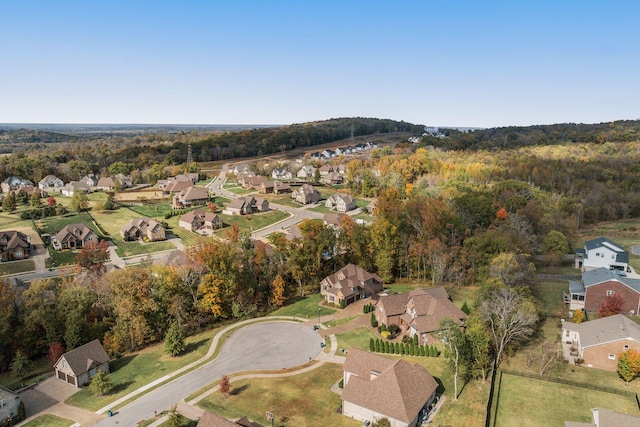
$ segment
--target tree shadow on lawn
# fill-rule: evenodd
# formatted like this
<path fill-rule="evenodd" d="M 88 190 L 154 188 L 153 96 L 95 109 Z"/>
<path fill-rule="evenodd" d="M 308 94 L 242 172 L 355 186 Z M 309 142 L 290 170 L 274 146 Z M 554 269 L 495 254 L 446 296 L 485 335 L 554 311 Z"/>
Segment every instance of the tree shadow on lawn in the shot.
<path fill-rule="evenodd" d="M 244 384 L 244 385 L 232 389 L 229 395 L 236 396 L 238 395 L 249 388 L 249 384 Z"/>
<path fill-rule="evenodd" d="M 186 355 L 194 351 L 195 351 L 210 340 L 209 338 L 206 338 L 199 341 L 188 343 L 185 348 L 185 352 L 181 355 Z"/>
<path fill-rule="evenodd" d="M 131 361 L 137 357 L 137 354 L 133 354 L 135 355 L 130 355 L 121 357 L 117 359 L 111 363 L 111 372 L 117 371 L 123 368 L 128 365 Z"/>
<path fill-rule="evenodd" d="M 113 389 L 109 392 L 112 394 L 116 394 L 127 389 L 128 387 L 134 383 L 134 381 L 133 380 L 129 380 L 114 385 Z"/>

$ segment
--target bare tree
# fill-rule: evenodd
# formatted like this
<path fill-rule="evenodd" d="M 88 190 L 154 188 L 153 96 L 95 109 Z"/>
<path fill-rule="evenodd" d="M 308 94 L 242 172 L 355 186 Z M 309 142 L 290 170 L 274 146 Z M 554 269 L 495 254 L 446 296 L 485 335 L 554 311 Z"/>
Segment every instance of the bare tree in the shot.
<path fill-rule="evenodd" d="M 555 344 L 551 342 L 544 342 L 538 347 L 530 354 L 531 360 L 536 368 L 540 377 L 542 377 L 549 369 L 553 367 L 554 363 L 558 360 L 559 356 L 559 350 Z"/>
<path fill-rule="evenodd" d="M 444 343 L 448 351 L 452 367 L 454 371 L 454 400 L 457 400 L 458 394 L 458 377 L 462 368 L 466 365 L 467 345 L 466 339 L 457 322 L 450 318 L 445 318 L 440 321 L 438 334 Z"/>
<path fill-rule="evenodd" d="M 523 342 L 533 335 L 536 324 L 539 318 L 534 305 L 530 299 L 524 297 L 516 288 L 500 288 L 491 292 L 486 300 L 479 305 L 479 313 L 488 326 L 492 336 L 495 353 L 494 366 L 498 366 L 501 362 L 508 346 L 518 344 Z"/>

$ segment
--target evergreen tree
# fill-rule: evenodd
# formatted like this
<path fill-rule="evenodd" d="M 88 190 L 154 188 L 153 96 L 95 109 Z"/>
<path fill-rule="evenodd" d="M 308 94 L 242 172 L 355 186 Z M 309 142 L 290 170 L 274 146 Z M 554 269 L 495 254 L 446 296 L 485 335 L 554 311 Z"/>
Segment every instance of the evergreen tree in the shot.
<path fill-rule="evenodd" d="M 379 338 L 376 338 L 375 345 L 375 352 L 380 352 L 380 342 Z"/>
<path fill-rule="evenodd" d="M 370 338 L 370 346 L 369 344 L 370 350 L 371 352 L 375 351 L 375 343 L 373 338 Z"/>
<path fill-rule="evenodd" d="M 179 355 L 183 353 L 186 349 L 183 333 L 181 328 L 176 321 L 170 327 L 165 336 L 164 343 L 165 353 L 169 354 L 174 357 Z"/>
<path fill-rule="evenodd" d="M 16 197 L 14 193 L 10 191 L 5 197 L 3 201 L 3 210 L 6 212 L 11 212 L 15 211 L 17 202 L 16 201 Z"/>
<path fill-rule="evenodd" d="M 11 374 L 15 378 L 22 380 L 31 372 L 33 368 L 33 364 L 31 360 L 20 350 L 18 350 L 15 355 L 14 359 L 10 366 Z"/>
<path fill-rule="evenodd" d="M 92 393 L 103 396 L 109 393 L 113 388 L 109 375 L 103 371 L 99 370 L 96 374 L 92 379 L 89 388 Z"/>
<path fill-rule="evenodd" d="M 465 300 L 461 308 L 461 312 L 462 310 L 465 314 L 469 315 L 471 310 L 470 309 L 468 306 L 467 301 Z"/>

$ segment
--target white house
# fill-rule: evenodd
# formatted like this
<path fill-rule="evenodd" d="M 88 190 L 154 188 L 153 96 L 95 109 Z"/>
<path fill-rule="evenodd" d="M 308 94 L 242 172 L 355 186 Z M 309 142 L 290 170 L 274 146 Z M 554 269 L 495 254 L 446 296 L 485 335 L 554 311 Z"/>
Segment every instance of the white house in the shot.
<path fill-rule="evenodd" d="M 305 165 L 298 171 L 296 176 L 299 178 L 304 179 L 314 178 L 315 171 L 316 169 L 312 166 Z"/>
<path fill-rule="evenodd" d="M 583 249 L 576 250 L 575 262 L 576 268 L 580 268 L 582 271 L 586 271 L 604 267 L 613 270 L 618 270 L 624 272 L 633 272 L 629 266 L 629 254 L 617 244 L 606 238 L 602 237 L 585 242 Z"/>
<path fill-rule="evenodd" d="M 356 201 L 350 195 L 346 194 L 342 194 L 338 193 L 331 196 L 327 199 L 325 203 L 325 207 L 340 212 L 346 212 L 352 210 L 356 208 Z"/>
<path fill-rule="evenodd" d="M 53 175 L 48 175 L 38 182 L 38 186 L 41 190 L 56 189 L 60 188 L 64 186 L 64 184 L 62 180 Z"/>
<path fill-rule="evenodd" d="M 83 182 L 77 181 L 71 181 L 65 186 L 60 189 L 62 195 L 69 197 L 73 197 L 75 193 L 85 193 L 85 194 L 90 192 L 90 188 Z"/>
<path fill-rule="evenodd" d="M 274 179 L 281 179 L 288 180 L 292 178 L 292 176 L 291 172 L 286 169 L 282 168 L 274 168 L 272 172 L 271 177 Z"/>

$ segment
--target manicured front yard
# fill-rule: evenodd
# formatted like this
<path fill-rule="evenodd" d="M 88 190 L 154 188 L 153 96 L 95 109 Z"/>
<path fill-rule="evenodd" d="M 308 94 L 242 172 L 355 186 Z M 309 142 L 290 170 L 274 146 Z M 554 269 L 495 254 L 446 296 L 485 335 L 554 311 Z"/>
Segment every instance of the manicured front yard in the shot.
<path fill-rule="evenodd" d="M 332 314 L 337 310 L 320 305 L 319 305 L 323 299 L 322 294 L 311 294 L 284 306 L 268 314 L 270 316 L 294 316 L 300 318 L 317 318 L 318 314 L 324 316 Z"/>
<path fill-rule="evenodd" d="M 500 386 L 495 426 L 536 426 L 563 427 L 565 421 L 591 422 L 591 408 L 601 407 L 638 416 L 638 409 L 634 398 L 615 394 L 601 392 L 583 388 L 522 377 L 503 374 Z"/>
<path fill-rule="evenodd" d="M 73 425 L 74 421 L 67 419 L 58 417 L 54 415 L 49 414 L 45 414 L 34 419 L 24 424 L 23 423 L 23 427 L 67 427 Z"/>
<path fill-rule="evenodd" d="M 67 250 L 60 252 L 54 250 L 52 246 L 47 247 L 50 257 L 46 261 L 46 267 L 56 267 L 64 265 L 74 264 L 77 253 Z"/>
<path fill-rule="evenodd" d="M 125 395 L 157 379 L 203 357 L 208 351 L 212 338 L 220 329 L 216 328 L 185 339 L 187 346 L 187 353 L 175 358 L 165 354 L 162 343 L 149 347 L 139 352 L 127 355 L 113 362 L 111 366 L 111 381 L 115 387 L 109 395 L 102 397 L 94 395 L 86 388 L 67 399 L 66 403 L 93 411 L 97 410 Z"/>
<path fill-rule="evenodd" d="M 265 411 L 273 412 L 277 426 L 281 420 L 286 419 L 285 426 L 334 426 L 338 427 L 361 426 L 362 423 L 336 413 L 336 409 L 341 406 L 340 396 L 330 391 L 331 386 L 340 380 L 342 376 L 342 365 L 325 364 L 318 368 L 302 374 L 280 378 L 256 378 L 237 381 L 231 384 L 231 395 L 227 397 L 218 392 L 211 395 L 199 403 L 201 407 L 225 417 L 233 419 L 246 416 L 253 421 L 264 423 Z"/>
<path fill-rule="evenodd" d="M 218 237 L 225 238 L 227 233 L 226 229 L 233 224 L 237 224 L 240 228 L 241 231 L 255 231 L 263 228 L 290 217 L 288 213 L 277 210 L 273 210 L 268 212 L 248 215 L 231 215 L 221 214 L 219 215 L 223 222 L 224 226 L 222 229 L 215 232 Z"/>
<path fill-rule="evenodd" d="M 374 333 L 372 328 L 360 327 L 360 328 L 342 333 L 336 335 L 339 349 L 348 350 L 352 348 L 357 348 L 362 350 L 369 351 L 370 339 L 372 338 L 375 340 L 378 336 Z M 343 355 L 338 351 L 337 355 Z"/>
<path fill-rule="evenodd" d="M 93 230 L 99 237 L 103 237 L 102 234 L 93 222 L 87 213 L 73 213 L 62 216 L 46 218 L 34 221 L 42 233 L 47 233 L 53 235 L 63 229 L 66 225 L 76 223 L 83 223 Z"/>
<path fill-rule="evenodd" d="M 35 271 L 35 264 L 33 260 L 27 259 L 28 260 L 23 260 L 4 262 L 0 263 L 0 274 L 14 274 L 31 271 Z"/>

